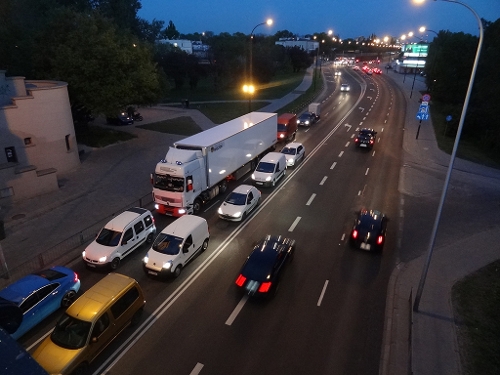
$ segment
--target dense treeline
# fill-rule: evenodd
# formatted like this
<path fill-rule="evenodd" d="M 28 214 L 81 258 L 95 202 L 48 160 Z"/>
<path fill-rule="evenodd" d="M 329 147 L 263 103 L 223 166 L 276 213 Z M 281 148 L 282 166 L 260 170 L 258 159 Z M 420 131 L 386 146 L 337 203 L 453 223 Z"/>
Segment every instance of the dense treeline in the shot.
<path fill-rule="evenodd" d="M 473 88 L 463 128 L 462 138 L 477 144 L 485 151 L 491 155 L 496 154 L 500 151 L 500 86 L 500 71 L 497 66 L 500 59 L 500 19 L 494 22 L 483 21 L 484 29 L 484 39 Z M 453 118 L 448 136 L 454 137 L 458 125 L 472 70 L 478 44 L 478 37 L 469 34 L 440 31 L 437 36 L 430 45 L 425 71 L 427 85 L 432 93 L 432 100 L 440 103 Z"/>

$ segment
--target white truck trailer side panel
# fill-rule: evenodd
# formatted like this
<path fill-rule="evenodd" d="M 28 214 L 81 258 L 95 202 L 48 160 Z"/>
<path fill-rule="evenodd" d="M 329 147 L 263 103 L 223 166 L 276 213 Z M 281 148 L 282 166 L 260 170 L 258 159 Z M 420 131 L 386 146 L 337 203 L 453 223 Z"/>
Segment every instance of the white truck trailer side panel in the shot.
<path fill-rule="evenodd" d="M 316 114 L 316 115 L 320 115 L 320 103 L 310 103 L 308 108 L 309 112 L 312 112 Z"/>
<path fill-rule="evenodd" d="M 220 181 L 271 147 L 276 143 L 277 113 L 254 112 L 245 115 L 227 122 L 177 142 L 173 144 L 177 148 L 200 149 L 206 157 L 208 168 L 208 186 L 213 186 Z"/>

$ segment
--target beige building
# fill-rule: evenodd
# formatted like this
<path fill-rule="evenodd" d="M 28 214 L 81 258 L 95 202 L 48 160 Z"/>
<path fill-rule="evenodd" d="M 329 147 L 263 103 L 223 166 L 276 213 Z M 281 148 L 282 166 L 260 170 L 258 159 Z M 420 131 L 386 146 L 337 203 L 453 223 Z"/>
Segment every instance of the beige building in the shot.
<path fill-rule="evenodd" d="M 77 168 L 80 164 L 78 150 L 66 83 L 57 81 L 26 80 L 22 77 L 5 77 L 5 71 L 0 70 L 0 204 L 5 200 L 15 201 L 32 197 L 53 191 L 58 189 L 57 174 Z"/>

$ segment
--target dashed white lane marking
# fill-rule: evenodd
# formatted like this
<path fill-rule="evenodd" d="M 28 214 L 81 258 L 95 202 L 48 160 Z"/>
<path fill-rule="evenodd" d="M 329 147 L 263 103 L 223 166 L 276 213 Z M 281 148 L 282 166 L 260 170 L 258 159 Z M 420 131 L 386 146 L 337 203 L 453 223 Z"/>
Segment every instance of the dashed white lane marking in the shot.
<path fill-rule="evenodd" d="M 373 151 L 372 156 L 375 156 L 375 151 Z"/>
<path fill-rule="evenodd" d="M 301 219 L 301 217 L 297 217 L 288 230 L 289 232 L 293 232 L 293 231 L 298 224 Z"/>
<path fill-rule="evenodd" d="M 344 152 L 345 151 L 341 151 L 338 156 L 338 157 L 342 157 L 342 156 Z"/>
<path fill-rule="evenodd" d="M 368 175 L 369 172 L 369 168 L 367 168 L 365 174 L 365 176 Z"/>
<path fill-rule="evenodd" d="M 330 169 L 334 169 L 337 163 L 338 162 L 334 162 L 330 168 Z"/>
<path fill-rule="evenodd" d="M 358 196 L 361 196 L 362 191 L 360 189 L 358 192 Z"/>
<path fill-rule="evenodd" d="M 316 196 L 317 195 L 313 193 L 307 202 L 306 205 L 307 206 L 311 205 L 312 202 Z"/>
<path fill-rule="evenodd" d="M 323 185 L 327 179 L 329 177 L 325 176 L 324 176 L 319 185 Z"/>
<path fill-rule="evenodd" d="M 351 139 L 355 137 L 355 136 L 354 132 L 351 136 Z"/>
<path fill-rule="evenodd" d="M 244 295 L 238 304 L 229 317 L 225 323 L 226 325 L 231 326 L 234 321 L 248 299 L 248 295 Z"/>
<path fill-rule="evenodd" d="M 348 147 L 350 143 L 351 142 L 347 142 L 345 145 L 345 147 Z"/>
<path fill-rule="evenodd" d="M 201 371 L 204 366 L 203 364 L 199 363 L 198 362 L 190 373 L 189 375 L 198 375 Z"/>
<path fill-rule="evenodd" d="M 323 287 L 319 298 L 317 304 L 318 308 L 320 306 L 323 298 L 326 291 L 327 285 L 328 287 L 329 280 L 326 280 Z"/>
<path fill-rule="evenodd" d="M 344 241 L 345 237 L 345 233 L 343 233 L 341 239 L 341 241 Z"/>

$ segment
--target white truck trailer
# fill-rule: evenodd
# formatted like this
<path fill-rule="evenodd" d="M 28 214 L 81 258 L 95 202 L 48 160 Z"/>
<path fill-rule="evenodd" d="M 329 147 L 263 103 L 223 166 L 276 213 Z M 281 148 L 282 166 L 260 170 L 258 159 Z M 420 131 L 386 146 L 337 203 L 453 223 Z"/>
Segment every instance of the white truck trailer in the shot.
<path fill-rule="evenodd" d="M 155 172 L 151 176 L 153 187 L 152 192 L 156 210 L 160 213 L 177 217 L 187 214 L 197 214 L 203 205 L 219 194 L 226 192 L 228 179 L 237 179 L 249 171 L 254 169 L 261 156 L 274 149 L 276 143 L 277 113 L 252 112 L 245 115 L 209 129 L 174 143 L 169 149 L 164 160 L 156 164 Z"/>

